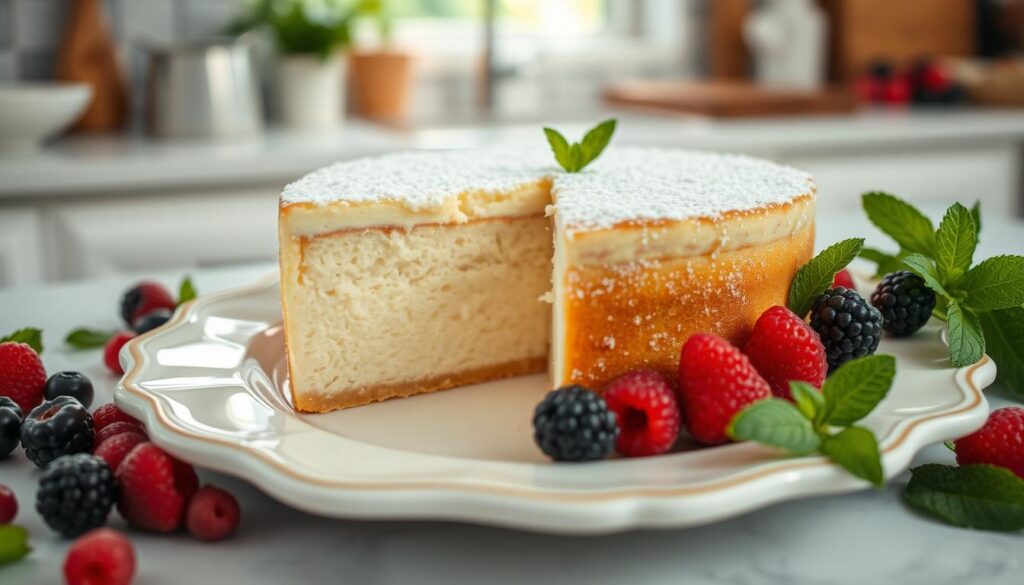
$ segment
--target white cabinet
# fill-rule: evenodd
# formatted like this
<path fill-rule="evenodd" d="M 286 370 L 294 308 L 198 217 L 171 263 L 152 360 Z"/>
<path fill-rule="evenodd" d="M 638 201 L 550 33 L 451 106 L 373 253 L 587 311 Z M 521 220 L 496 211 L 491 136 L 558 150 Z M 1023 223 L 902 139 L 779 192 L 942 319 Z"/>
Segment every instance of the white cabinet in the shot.
<path fill-rule="evenodd" d="M 42 238 L 38 210 L 28 206 L 18 206 L 16 207 L 0 207 L 0 286 L 8 286 L 16 283 L 21 285 L 37 283 L 44 279 L 45 269 L 42 253 Z"/>

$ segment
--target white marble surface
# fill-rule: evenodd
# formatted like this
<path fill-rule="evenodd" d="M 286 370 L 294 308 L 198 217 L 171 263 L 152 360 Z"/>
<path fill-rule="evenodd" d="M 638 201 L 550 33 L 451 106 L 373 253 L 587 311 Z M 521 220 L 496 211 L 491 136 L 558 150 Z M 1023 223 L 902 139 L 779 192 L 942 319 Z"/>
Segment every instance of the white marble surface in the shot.
<path fill-rule="evenodd" d="M 713 525 L 683 530 L 637 532 L 597 537 L 560 537 L 449 523 L 354 522 L 323 519 L 286 508 L 243 482 L 201 470 L 203 480 L 225 486 L 240 497 L 244 517 L 237 536 L 219 544 L 202 544 L 184 535 L 156 536 L 130 532 L 140 558 L 138 584 L 207 583 L 229 584 L 332 583 L 392 584 L 397 583 L 578 583 L 807 584 L 1020 584 L 1024 578 L 1024 534 L 997 534 L 951 528 L 912 513 L 899 501 L 906 474 L 882 490 L 789 502 Z M 48 370 L 80 369 L 96 382 L 99 402 L 108 401 L 116 378 L 104 372 L 98 352 L 71 352 L 61 347 L 62 334 L 75 325 L 115 326 L 117 295 L 134 279 L 128 277 L 53 286 L 0 290 L 0 331 L 27 325 L 43 326 L 48 347 L 44 355 Z M 23 507 L 17 521 L 28 527 L 35 550 L 26 561 L 0 569 L 0 584 L 31 585 L 60 582 L 60 565 L 68 544 L 47 529 L 32 509 L 38 474 L 21 454 L 0 463 L 0 482 L 13 487 Z M 1024 223 L 991 216 L 986 221 L 979 257 L 1008 252 L 1024 254 Z M 195 272 L 198 289 L 207 292 L 251 281 L 274 267 L 262 265 Z M 835 217 L 818 220 L 821 243 L 872 232 L 863 219 Z M 915 463 L 952 461 L 951 455 L 941 444 L 922 451 Z M 1008 404 L 1003 390 L 995 387 L 987 392 L 995 407 Z M 156 275 L 172 286 L 179 275 Z M 125 524 L 114 514 L 111 526 L 125 530 Z"/>

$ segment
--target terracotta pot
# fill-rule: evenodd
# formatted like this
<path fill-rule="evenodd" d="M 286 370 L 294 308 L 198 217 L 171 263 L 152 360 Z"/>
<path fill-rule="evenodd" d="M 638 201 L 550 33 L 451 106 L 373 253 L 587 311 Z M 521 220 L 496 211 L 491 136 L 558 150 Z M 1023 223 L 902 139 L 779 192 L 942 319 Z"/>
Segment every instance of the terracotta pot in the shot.
<path fill-rule="evenodd" d="M 396 120 L 406 117 L 411 90 L 413 57 L 406 53 L 395 51 L 381 50 L 379 51 L 359 51 L 352 54 L 350 58 L 351 89 L 355 112 L 359 115 L 369 118 L 385 120 Z"/>
<path fill-rule="evenodd" d="M 57 78 L 64 81 L 85 83 L 92 87 L 92 97 L 87 107 L 74 126 L 74 130 L 94 132 L 108 132 L 120 130 L 127 121 L 129 109 L 127 84 L 104 16 L 101 0 L 73 0 L 65 34 L 60 45 L 57 64 Z"/>

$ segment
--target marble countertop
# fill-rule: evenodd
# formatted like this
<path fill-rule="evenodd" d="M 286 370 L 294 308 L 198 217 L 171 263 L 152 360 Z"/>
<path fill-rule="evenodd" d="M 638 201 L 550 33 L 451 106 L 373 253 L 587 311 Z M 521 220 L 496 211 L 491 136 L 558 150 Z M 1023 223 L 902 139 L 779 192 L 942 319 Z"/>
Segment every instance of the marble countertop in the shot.
<path fill-rule="evenodd" d="M 949 527 L 909 511 L 899 499 L 908 474 L 898 477 L 884 489 L 784 503 L 712 525 L 681 530 L 645 531 L 595 537 L 555 536 L 452 523 L 339 521 L 312 516 L 278 503 L 245 482 L 200 469 L 202 480 L 226 487 L 240 498 L 244 518 L 236 536 L 224 542 L 205 545 L 184 535 L 156 536 L 130 531 L 139 559 L 138 585 L 183 583 L 256 584 L 305 583 L 422 584 L 550 582 L 586 585 L 597 583 L 778 584 L 784 585 L 898 583 L 902 585 L 1019 584 L 1024 573 L 1024 534 L 986 533 Z M 43 355 L 49 371 L 76 369 L 87 373 L 97 386 L 97 404 L 109 401 L 116 379 L 103 369 L 98 351 L 72 352 L 60 346 L 63 334 L 75 325 L 114 327 L 118 293 L 135 279 L 127 276 L 78 283 L 0 290 L 0 331 L 31 325 L 44 327 L 47 348 Z M 0 584 L 31 585 L 60 582 L 60 565 L 69 543 L 50 532 L 32 510 L 38 474 L 21 453 L 0 463 L 0 482 L 12 486 L 22 507 L 17 521 L 29 529 L 34 552 L 25 561 L 0 569 Z M 1024 222 L 987 216 L 978 258 L 1008 252 L 1024 254 Z M 199 291 L 209 292 L 251 281 L 274 269 L 270 264 L 195 271 Z M 819 239 L 834 240 L 873 232 L 862 218 L 826 217 L 819 219 Z M 951 462 L 953 456 L 940 444 L 923 450 L 913 463 Z M 1008 404 L 1004 389 L 986 391 L 994 407 Z M 154 274 L 172 286 L 179 274 Z M 124 531 L 124 523 L 114 512 L 110 525 Z M 874 236 L 868 243 L 885 244 Z"/>

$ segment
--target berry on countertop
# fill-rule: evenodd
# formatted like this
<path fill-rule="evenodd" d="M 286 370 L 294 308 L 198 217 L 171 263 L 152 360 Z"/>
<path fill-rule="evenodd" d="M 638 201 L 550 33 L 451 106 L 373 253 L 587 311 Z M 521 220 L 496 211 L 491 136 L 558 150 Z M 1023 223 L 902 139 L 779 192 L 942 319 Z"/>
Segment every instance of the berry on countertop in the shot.
<path fill-rule="evenodd" d="M 21 442 L 27 458 L 39 467 L 43 467 L 60 456 L 91 451 L 95 434 L 92 425 L 92 418 L 85 407 L 74 398 L 67 396 L 61 396 L 37 406 L 23 421 L 21 429 Z"/>
<path fill-rule="evenodd" d="M 536 407 L 533 420 L 535 441 L 544 453 L 556 461 L 592 461 L 606 458 L 612 451 L 619 434 L 615 414 L 609 410 L 603 398 L 589 389 L 579 385 L 570 385 L 551 391 Z"/>
<path fill-rule="evenodd" d="M 927 323 L 936 304 L 936 295 L 925 283 L 921 277 L 908 270 L 889 274 L 884 277 L 870 297 L 870 303 L 881 312 L 883 322 L 882 326 L 884 330 L 897 336 L 905 336 L 913 334 Z"/>
<path fill-rule="evenodd" d="M 136 570 L 136 558 L 134 549 L 129 539 L 119 532 L 108 528 L 99 528 L 83 535 L 73 542 L 66 556 L 63 568 L 66 585 L 127 585 L 131 582 Z"/>
<path fill-rule="evenodd" d="M 853 290 L 856 288 L 851 274 L 848 269 L 843 269 L 835 274 L 833 281 L 833 287 L 841 286 Z"/>
<path fill-rule="evenodd" d="M 118 488 L 114 474 L 103 459 L 84 453 L 62 456 L 45 467 L 40 475 L 35 508 L 50 528 L 64 536 L 75 537 L 97 527 L 103 526 L 117 498 Z"/>
<path fill-rule="evenodd" d="M 137 335 L 140 335 L 165 324 L 172 316 L 172 311 L 168 309 L 156 309 L 140 317 L 133 322 L 132 328 Z"/>
<path fill-rule="evenodd" d="M 961 465 L 980 464 L 989 464 L 1007 468 L 1020 477 L 1024 479 L 1024 408 L 1015 406 L 993 410 L 983 427 L 974 433 L 955 442 L 956 461 Z"/>
<path fill-rule="evenodd" d="M 18 445 L 20 441 L 20 431 L 23 418 L 23 412 L 17 403 L 13 400 L 5 396 L 0 396 L 0 459 L 4 458 L 12 452 Z"/>
<path fill-rule="evenodd" d="M 126 332 L 117 333 L 109 339 L 104 347 L 104 353 L 103 355 L 104 363 L 109 370 L 114 373 L 120 375 L 125 374 L 119 360 L 120 349 L 130 340 L 137 335 L 133 332 Z"/>
<path fill-rule="evenodd" d="M 151 443 L 143 443 L 138 445 L 127 455 L 118 468 L 116 475 L 121 487 L 118 509 L 121 514 L 132 526 L 154 532 L 172 532 L 181 527 L 187 503 L 198 488 L 198 479 L 192 466 L 178 460 Z"/>
<path fill-rule="evenodd" d="M 240 519 L 240 508 L 235 498 L 228 492 L 214 486 L 207 485 L 198 490 L 188 504 L 185 523 L 190 534 L 202 540 L 211 541 L 220 540 L 229 536 L 235 529 Z"/>
<path fill-rule="evenodd" d="M 123 460 L 138 444 L 147 442 L 147 438 L 143 435 L 136 432 L 124 432 L 108 438 L 101 443 L 94 449 L 93 454 L 105 460 L 111 469 L 116 472 Z"/>
<path fill-rule="evenodd" d="M 830 372 L 850 360 L 872 354 L 876 351 L 881 337 L 882 314 L 869 304 L 855 291 L 842 287 L 837 287 L 828 290 L 819 296 L 812 307 L 810 325 L 818 334 L 824 347 Z"/>
<path fill-rule="evenodd" d="M 693 438 L 702 443 L 712 445 L 724 443 L 729 440 L 726 431 L 728 424 L 739 411 L 755 402 L 773 397 L 771 387 L 758 373 L 748 358 L 729 342 L 715 335 L 700 333 L 691 336 L 682 347 L 679 374 L 679 388 L 686 427 Z"/>
<path fill-rule="evenodd" d="M 139 423 L 118 421 L 108 425 L 96 433 L 94 441 L 94 448 L 98 447 L 108 440 L 116 436 L 123 434 L 136 434 L 147 440 L 148 436 L 143 426 Z"/>
<path fill-rule="evenodd" d="M 94 429 L 98 432 L 102 430 L 107 426 L 116 422 L 126 422 L 133 423 L 142 427 L 142 423 L 137 419 L 127 414 L 114 403 L 109 403 L 102 406 L 98 407 L 92 415 L 94 422 Z"/>
<path fill-rule="evenodd" d="M 620 454 L 630 457 L 636 457 L 660 454 L 668 451 L 676 443 L 681 423 L 681 415 L 675 391 L 669 379 L 660 373 L 652 370 L 636 370 L 616 378 L 605 387 L 603 395 L 609 409 L 615 413 L 619 425 L 619 436 L 616 443 L 616 449 Z"/>
<path fill-rule="evenodd" d="M 11 523 L 16 516 L 18 511 L 18 504 L 16 496 L 10 488 L 4 485 L 0 484 L 0 525 Z"/>
<path fill-rule="evenodd" d="M 744 347 L 744 352 L 759 373 L 770 385 L 774 396 L 791 400 L 789 381 L 804 381 L 820 389 L 827 372 L 825 350 L 816 332 L 794 313 L 785 307 L 773 306 L 765 311 L 757 320 L 750 336 Z"/>
<path fill-rule="evenodd" d="M 36 351 L 26 344 L 18 342 L 2 342 L 0 346 L 0 395 L 10 398 L 19 405 L 23 412 L 29 412 L 43 401 L 43 388 L 47 379 L 45 368 L 42 361 Z"/>
<path fill-rule="evenodd" d="M 80 372 L 70 371 L 62 371 L 50 376 L 44 386 L 44 396 L 48 401 L 60 396 L 71 396 L 87 407 L 91 406 L 94 398 L 94 389 L 91 380 Z"/>
<path fill-rule="evenodd" d="M 173 310 L 177 304 L 170 292 L 160 283 L 144 280 L 125 292 L 121 301 L 121 316 L 125 324 L 130 326 L 138 319 L 156 309 L 162 309 Z"/>

